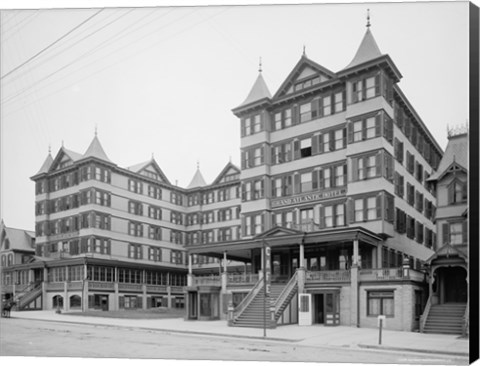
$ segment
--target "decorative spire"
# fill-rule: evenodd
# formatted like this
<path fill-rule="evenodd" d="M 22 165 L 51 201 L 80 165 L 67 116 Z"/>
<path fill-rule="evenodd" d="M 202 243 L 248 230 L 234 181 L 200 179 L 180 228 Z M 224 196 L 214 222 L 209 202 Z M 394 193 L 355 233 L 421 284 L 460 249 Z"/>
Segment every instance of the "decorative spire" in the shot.
<path fill-rule="evenodd" d="M 98 124 L 95 124 L 95 137 L 97 137 L 98 133 Z"/>
<path fill-rule="evenodd" d="M 152 152 L 151 159 L 154 160 L 154 152 Z"/>
<path fill-rule="evenodd" d="M 367 23 L 366 27 L 369 28 L 371 26 L 370 19 L 370 9 L 367 9 Z"/>
<path fill-rule="evenodd" d="M 199 161 L 197 159 L 197 170 L 199 170 Z"/>
<path fill-rule="evenodd" d="M 260 56 L 259 61 L 259 71 L 258 69 L 259 73 L 262 73 L 262 59 Z"/>
<path fill-rule="evenodd" d="M 64 140 L 62 140 L 62 147 L 64 147 Z"/>
<path fill-rule="evenodd" d="M 304 43 L 303 48 L 303 56 L 306 56 L 306 47 Z"/>
<path fill-rule="evenodd" d="M 48 153 L 51 154 L 51 144 L 49 144 L 48 149 Z"/>

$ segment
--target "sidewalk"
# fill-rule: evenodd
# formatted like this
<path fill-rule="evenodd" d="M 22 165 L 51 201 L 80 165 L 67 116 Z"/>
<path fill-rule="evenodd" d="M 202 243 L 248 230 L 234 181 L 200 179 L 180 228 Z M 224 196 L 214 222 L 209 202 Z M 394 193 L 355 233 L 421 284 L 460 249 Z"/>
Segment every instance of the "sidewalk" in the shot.
<path fill-rule="evenodd" d="M 322 346 L 350 348 L 364 348 L 452 355 L 468 357 L 469 341 L 456 335 L 428 334 L 387 330 L 382 331 L 382 345 L 378 345 L 378 329 L 347 327 L 348 326 L 327 327 L 320 325 L 309 326 L 287 325 L 272 329 L 267 329 L 267 339 L 275 341 L 292 342 L 307 346 Z M 12 318 L 17 318 L 85 324 L 148 329 L 160 331 L 246 338 L 251 339 L 263 339 L 263 329 L 234 327 L 228 327 L 226 321 L 222 320 L 212 321 L 186 321 L 182 318 L 170 319 L 121 319 L 68 315 L 68 313 L 58 314 L 52 311 L 30 311 L 12 312 Z"/>

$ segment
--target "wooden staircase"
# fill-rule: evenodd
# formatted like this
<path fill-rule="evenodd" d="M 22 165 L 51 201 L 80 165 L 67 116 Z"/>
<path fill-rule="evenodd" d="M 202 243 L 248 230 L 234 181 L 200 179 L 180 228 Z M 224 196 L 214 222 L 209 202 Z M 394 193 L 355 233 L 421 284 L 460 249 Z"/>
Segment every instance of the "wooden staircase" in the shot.
<path fill-rule="evenodd" d="M 464 316 L 467 303 L 444 303 L 446 304 L 432 305 L 428 314 L 423 331 L 426 333 L 453 334 L 462 334 L 464 322 Z"/>
<path fill-rule="evenodd" d="M 29 288 L 21 295 L 17 297 L 16 302 L 17 303 L 16 308 L 18 310 L 23 310 L 34 301 L 39 297 L 42 296 L 42 284 L 40 283 L 36 283 Z"/>
<path fill-rule="evenodd" d="M 240 315 L 240 316 L 233 321 L 233 326 L 242 327 L 263 328 L 264 324 L 264 319 L 266 319 L 266 328 L 273 328 L 276 326 L 270 320 L 270 307 L 274 305 L 285 287 L 284 282 L 279 284 L 271 284 L 270 291 L 270 296 L 266 299 L 269 300 L 264 308 L 264 289 L 262 288 L 255 297 Z M 290 302 L 296 292 L 296 286 L 295 291 L 291 291 L 279 307 L 279 311 L 275 311 L 275 322 L 279 319 L 283 312 Z"/>

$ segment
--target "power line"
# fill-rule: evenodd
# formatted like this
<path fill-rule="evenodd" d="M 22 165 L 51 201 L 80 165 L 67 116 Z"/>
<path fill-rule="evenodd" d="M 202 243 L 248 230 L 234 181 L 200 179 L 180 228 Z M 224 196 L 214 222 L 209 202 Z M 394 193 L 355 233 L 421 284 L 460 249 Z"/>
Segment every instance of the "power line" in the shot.
<path fill-rule="evenodd" d="M 30 14 L 25 17 L 19 22 L 10 28 L 7 29 L 2 32 L 4 36 L 8 34 L 3 40 L 3 42 L 5 42 L 11 38 L 14 35 L 20 31 L 24 26 L 32 21 L 38 15 L 40 11 L 36 9 L 36 11 Z"/>
<path fill-rule="evenodd" d="M 31 61 L 50 48 L 59 42 L 87 22 L 100 13 L 104 10 L 103 8 L 73 28 L 65 34 L 56 40 L 48 46 L 44 48 L 36 54 L 28 59 L 26 61 L 4 75 L 0 77 L 0 79 L 4 79 L 5 78 Z"/>

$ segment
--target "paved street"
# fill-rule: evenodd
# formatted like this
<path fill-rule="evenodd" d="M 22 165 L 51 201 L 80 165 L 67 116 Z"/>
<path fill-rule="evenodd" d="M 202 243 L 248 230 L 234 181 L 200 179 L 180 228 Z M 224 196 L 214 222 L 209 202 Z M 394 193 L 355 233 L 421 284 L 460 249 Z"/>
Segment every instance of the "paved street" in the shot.
<path fill-rule="evenodd" d="M 268 340 L 228 338 L 216 336 L 176 334 L 158 330 L 138 329 L 129 327 L 101 325 L 59 323 L 61 322 L 13 318 L 0 320 L 0 352 L 2 356 L 51 356 L 141 358 L 234 360 L 339 362 L 372 363 L 455 364 L 462 365 L 467 364 L 467 357 L 430 354 L 410 353 L 394 351 L 370 350 L 347 347 L 317 346 L 301 345 L 297 342 L 284 342 Z"/>

